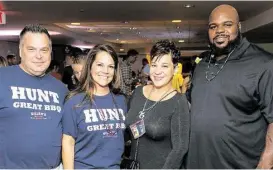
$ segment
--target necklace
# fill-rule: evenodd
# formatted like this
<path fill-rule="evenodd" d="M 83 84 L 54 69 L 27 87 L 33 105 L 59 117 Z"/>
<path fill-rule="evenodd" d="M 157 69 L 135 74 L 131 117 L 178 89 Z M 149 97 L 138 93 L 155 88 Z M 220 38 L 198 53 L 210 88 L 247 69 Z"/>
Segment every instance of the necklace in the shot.
<path fill-rule="evenodd" d="M 107 119 L 104 114 L 102 109 L 98 109 L 97 105 L 94 100 L 93 103 L 95 107 L 96 110 L 101 117 L 105 127 L 107 133 L 111 136 L 113 136 L 117 134 L 117 131 L 113 130 L 110 129 L 108 125 L 106 128 Z M 118 113 L 119 120 L 121 121 L 120 115 L 119 112 L 117 105 L 117 104 L 112 93 L 113 92 L 110 92 L 114 106 L 116 109 Z"/>
<path fill-rule="evenodd" d="M 143 109 L 139 112 L 139 118 L 142 119 L 145 117 L 145 113 L 153 108 L 167 96 L 173 92 L 177 90 L 173 90 L 170 92 L 168 91 L 172 88 L 170 88 L 163 94 L 161 98 L 152 105 L 146 109 L 145 110 L 147 103 L 148 99 L 150 96 L 154 88 L 154 86 L 149 94 L 148 98 L 146 98 L 146 101 L 145 101 Z M 170 93 L 167 93 L 168 92 Z"/>
<path fill-rule="evenodd" d="M 212 56 L 214 55 L 210 55 L 209 63 L 208 64 L 206 73 L 205 71 L 206 77 L 206 79 L 209 81 L 213 80 L 220 72 L 224 67 L 226 64 L 232 53 L 234 52 L 235 48 L 228 54 L 228 55 L 224 63 L 216 73 L 211 72 L 210 74 L 209 72 L 211 61 L 212 57 L 213 58 Z M 211 77 L 208 76 L 211 75 Z"/>

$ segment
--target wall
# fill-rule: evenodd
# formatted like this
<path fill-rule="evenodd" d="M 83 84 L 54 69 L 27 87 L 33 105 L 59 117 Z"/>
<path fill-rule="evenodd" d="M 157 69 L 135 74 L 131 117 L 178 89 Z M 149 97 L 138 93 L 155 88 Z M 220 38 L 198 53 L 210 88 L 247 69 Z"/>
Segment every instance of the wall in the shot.
<path fill-rule="evenodd" d="M 15 42 L 4 41 L 0 41 L 0 55 L 4 57 L 5 57 L 9 54 L 13 54 L 17 57 L 19 57 L 19 43 Z"/>
<path fill-rule="evenodd" d="M 256 44 L 259 46 L 269 52 L 273 53 L 273 43 L 266 43 L 262 44 Z"/>

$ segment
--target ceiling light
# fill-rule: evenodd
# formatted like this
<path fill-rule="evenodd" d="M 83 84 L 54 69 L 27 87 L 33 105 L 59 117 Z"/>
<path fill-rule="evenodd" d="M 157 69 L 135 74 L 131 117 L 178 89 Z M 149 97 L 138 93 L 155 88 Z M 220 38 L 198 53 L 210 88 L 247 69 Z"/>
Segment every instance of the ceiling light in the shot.
<path fill-rule="evenodd" d="M 71 23 L 71 25 L 80 25 L 80 23 Z"/>
<path fill-rule="evenodd" d="M 118 37 L 116 40 L 119 41 Z"/>
<path fill-rule="evenodd" d="M 69 28 L 82 29 L 92 29 L 93 27 L 88 26 L 74 25 L 65 25 Z"/>
<path fill-rule="evenodd" d="M 88 30 L 87 31 L 87 32 L 91 32 L 95 33 L 96 31 L 97 30 L 90 29 Z"/>
<path fill-rule="evenodd" d="M 81 49 L 91 49 L 95 46 L 93 45 L 73 45 L 71 46 L 77 47 Z"/>
<path fill-rule="evenodd" d="M 185 4 L 184 7 L 187 8 L 191 8 L 195 6 L 191 4 L 190 4 Z"/>
<path fill-rule="evenodd" d="M 182 21 L 180 20 L 172 20 L 173 23 L 180 23 Z"/>
<path fill-rule="evenodd" d="M 21 31 L 22 30 L 0 30 L 0 36 L 16 36 L 20 35 Z M 62 34 L 60 32 L 52 31 L 48 31 L 50 35 L 57 35 Z"/>
<path fill-rule="evenodd" d="M 138 28 L 134 27 L 131 29 L 135 30 Z"/>
<path fill-rule="evenodd" d="M 186 42 L 184 40 L 180 40 L 177 42 L 181 43 Z"/>
<path fill-rule="evenodd" d="M 124 51 L 124 49 L 120 49 L 120 51 Z"/>
<path fill-rule="evenodd" d="M 53 31 L 49 31 L 49 34 L 52 35 L 58 35 L 62 33 L 54 31 Z"/>

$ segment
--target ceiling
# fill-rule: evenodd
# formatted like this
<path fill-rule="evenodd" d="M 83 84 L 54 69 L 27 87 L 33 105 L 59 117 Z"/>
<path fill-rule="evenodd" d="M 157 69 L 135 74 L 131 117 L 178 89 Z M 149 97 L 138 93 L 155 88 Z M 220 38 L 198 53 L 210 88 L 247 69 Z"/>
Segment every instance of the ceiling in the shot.
<path fill-rule="evenodd" d="M 261 25 L 259 28 L 251 29 L 250 25 L 256 17 L 267 11 L 273 9 L 273 2 L 267 1 L 2 1 L 0 7 L 7 13 L 7 24 L 0 26 L 0 30 L 15 29 L 22 29 L 26 24 L 33 23 L 40 23 L 50 30 L 59 32 L 62 34 L 53 36 L 53 44 L 63 44 L 91 46 L 98 43 L 111 43 L 118 51 L 122 48 L 125 52 L 130 48 L 134 48 L 144 52 L 148 51 L 153 43 L 161 39 L 171 39 L 176 42 L 182 49 L 197 50 L 201 50 L 207 47 L 207 22 L 209 14 L 217 5 L 224 4 L 229 4 L 235 7 L 239 11 L 240 19 L 246 26 L 249 29 L 243 33 L 251 38 L 249 39 L 258 42 L 273 42 L 273 25 L 269 23 Z M 18 36 L 1 36 L 0 40 L 18 41 Z M 193 4 L 194 8 L 184 8 L 185 4 Z M 180 20 L 183 22 L 177 23 L 170 22 L 173 20 Z M 81 25 L 70 25 L 75 22 Z M 266 36 L 259 36 L 266 32 Z M 184 40 L 180 44 L 178 40 Z"/>

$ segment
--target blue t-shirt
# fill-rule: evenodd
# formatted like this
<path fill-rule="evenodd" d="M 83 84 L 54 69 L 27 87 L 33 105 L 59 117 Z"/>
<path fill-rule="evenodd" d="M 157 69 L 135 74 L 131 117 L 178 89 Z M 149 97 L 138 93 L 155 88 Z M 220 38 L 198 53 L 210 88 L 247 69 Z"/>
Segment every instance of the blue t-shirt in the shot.
<path fill-rule="evenodd" d="M 67 92 L 66 86 L 50 75 L 46 75 L 42 77 L 38 77 L 32 76 L 23 71 L 18 65 L 8 67 L 0 68 L 0 168 L 14 169 L 33 168 L 37 169 L 44 168 L 48 169 L 57 167 L 60 163 L 61 153 L 61 146 L 62 128 L 61 124 L 62 110 L 64 98 Z"/>
<path fill-rule="evenodd" d="M 146 64 L 143 69 L 143 73 L 145 73 L 147 75 L 151 74 L 150 73 L 150 68 L 149 64 Z"/>
<path fill-rule="evenodd" d="M 124 95 L 113 95 L 110 93 L 104 96 L 98 96 L 94 95 L 94 104 L 91 106 L 90 102 L 81 104 L 84 97 L 83 93 L 74 96 L 65 103 L 63 117 L 62 121 L 63 125 L 63 133 L 67 135 L 72 136 L 75 140 L 74 169 L 92 169 L 96 168 L 105 169 L 109 168 L 118 169 L 120 168 L 121 157 L 124 151 L 124 137 L 123 133 L 125 128 L 125 115 L 127 108 Z"/>

